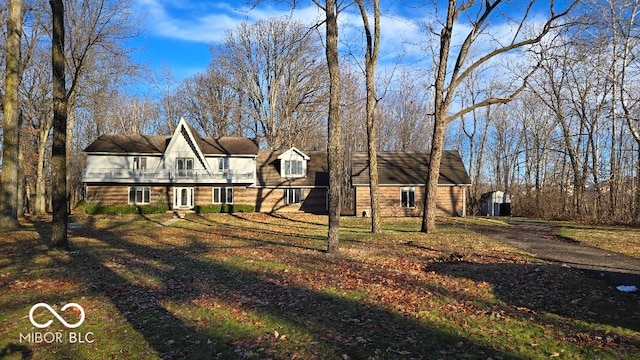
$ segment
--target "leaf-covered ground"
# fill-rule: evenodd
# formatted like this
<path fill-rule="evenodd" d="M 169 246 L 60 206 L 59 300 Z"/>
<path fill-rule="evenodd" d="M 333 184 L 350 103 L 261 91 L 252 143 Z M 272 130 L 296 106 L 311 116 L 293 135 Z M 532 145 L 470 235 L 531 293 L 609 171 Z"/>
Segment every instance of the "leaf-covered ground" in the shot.
<path fill-rule="evenodd" d="M 192 215 L 172 223 L 170 216 L 90 217 L 76 219 L 69 234 L 74 251 L 69 253 L 47 249 L 48 222 L 28 220 L 21 230 L 0 234 L 0 351 L 0 358 L 60 359 L 64 358 L 267 359 L 554 359 L 640 359 L 640 303 L 637 295 L 625 294 L 569 268 L 538 262 L 521 252 L 464 228 L 464 221 L 441 223 L 438 234 L 419 234 L 419 219 L 385 219 L 383 235 L 370 235 L 367 219 L 342 218 L 341 251 L 333 256 L 324 252 L 326 245 L 326 216 L 242 214 L 200 216 Z M 31 307 L 40 301 L 50 304 L 57 310 L 71 301 L 83 305 L 87 319 L 78 329 L 65 329 L 57 322 L 42 331 L 33 327 L 28 318 Z M 87 343 L 21 341 L 21 335 L 36 331 L 91 334 Z M 53 316 L 40 311 L 35 316 L 43 322 Z M 77 320 L 78 314 L 63 314 Z"/>

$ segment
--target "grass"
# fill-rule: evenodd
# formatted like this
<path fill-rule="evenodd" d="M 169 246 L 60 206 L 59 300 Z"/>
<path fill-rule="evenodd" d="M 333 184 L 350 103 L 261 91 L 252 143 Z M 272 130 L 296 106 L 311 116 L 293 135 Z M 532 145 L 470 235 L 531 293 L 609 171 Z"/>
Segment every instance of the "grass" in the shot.
<path fill-rule="evenodd" d="M 626 255 L 640 259 L 640 231 L 636 228 L 615 227 L 607 226 L 585 226 L 578 224 L 564 224 L 557 233 L 563 237 L 577 241 L 587 246 L 594 247 L 613 252 L 621 253 Z"/>
<path fill-rule="evenodd" d="M 20 230 L 0 234 L 0 334 L 0 359 L 63 359 L 70 358 L 153 359 L 395 359 L 420 358 L 465 359 L 546 359 L 552 356 L 567 359 L 640 359 L 640 306 L 637 295 L 621 293 L 573 269 L 539 263 L 521 252 L 467 229 L 465 220 L 441 221 L 438 234 L 419 234 L 419 219 L 384 219 L 382 235 L 368 233 L 368 219 L 342 218 L 340 253 L 326 255 L 326 217 L 307 215 L 213 214 L 189 216 L 168 226 L 159 225 L 170 218 L 165 215 L 92 216 L 75 219 L 80 226 L 69 231 L 73 252 L 50 250 L 46 245 L 50 230 L 48 222 L 26 220 Z M 29 321 L 29 311 L 36 302 L 50 303 L 68 322 L 77 322 L 79 314 L 59 311 L 64 304 L 75 301 L 85 309 L 86 321 L 77 329 L 65 329 L 53 316 L 41 308 L 33 316 L 40 322 L 55 320 L 47 329 L 37 329 Z M 20 341 L 22 335 L 40 331 L 63 334 L 65 341 L 51 343 Z M 93 342 L 69 343 L 70 332 L 78 333 Z M 622 229 L 607 229 L 614 237 Z"/>

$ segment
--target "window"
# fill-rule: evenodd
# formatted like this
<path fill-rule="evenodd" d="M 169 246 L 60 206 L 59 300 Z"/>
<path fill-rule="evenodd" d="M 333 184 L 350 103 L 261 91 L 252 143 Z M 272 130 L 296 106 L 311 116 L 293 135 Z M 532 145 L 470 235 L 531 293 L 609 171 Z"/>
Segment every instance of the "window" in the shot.
<path fill-rule="evenodd" d="M 129 204 L 150 204 L 150 187 L 129 187 Z"/>
<path fill-rule="evenodd" d="M 225 172 L 225 171 L 229 170 L 229 158 L 219 158 L 218 161 L 218 170 L 221 172 Z"/>
<path fill-rule="evenodd" d="M 300 188 L 287 188 L 289 189 L 285 189 L 284 196 L 285 203 L 286 205 L 293 204 L 301 204 L 303 201 L 303 190 Z"/>
<path fill-rule="evenodd" d="M 415 187 L 406 187 L 401 189 L 401 206 L 404 208 L 414 208 L 415 206 Z"/>
<path fill-rule="evenodd" d="M 192 177 L 193 175 L 194 162 L 193 158 L 177 158 L 176 161 L 177 176 L 180 177 Z"/>
<path fill-rule="evenodd" d="M 233 204 L 233 188 L 221 188 L 215 187 L 217 188 L 213 188 L 213 203 L 216 204 Z"/>
<path fill-rule="evenodd" d="M 146 170 L 147 166 L 147 158 L 145 157 L 134 157 L 133 162 L 133 170 Z"/>
<path fill-rule="evenodd" d="M 300 160 L 286 160 L 284 161 L 285 169 L 285 176 L 302 176 L 304 175 L 303 168 L 303 162 Z"/>

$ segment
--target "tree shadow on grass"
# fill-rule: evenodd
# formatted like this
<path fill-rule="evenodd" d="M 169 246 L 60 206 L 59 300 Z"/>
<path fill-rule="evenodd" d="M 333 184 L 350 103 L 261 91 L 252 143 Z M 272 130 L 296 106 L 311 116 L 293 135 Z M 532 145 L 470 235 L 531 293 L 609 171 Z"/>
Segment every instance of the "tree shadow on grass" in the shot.
<path fill-rule="evenodd" d="M 113 232 L 95 228 L 90 218 L 83 229 L 73 230 L 72 234 L 95 239 L 97 245 L 83 244 L 78 245 L 79 255 L 72 257 L 68 265 L 95 292 L 107 297 L 130 324 L 163 359 L 186 358 L 291 358 L 306 351 L 307 357 L 324 359 L 407 358 L 432 358 L 433 354 L 447 354 L 450 358 L 472 356 L 485 359 L 489 357 L 519 359 L 517 355 L 503 353 L 447 331 L 375 306 L 364 304 L 356 300 L 295 285 L 284 285 L 276 280 L 279 274 L 272 272 L 266 273 L 261 269 L 248 269 L 221 262 L 208 262 L 202 256 L 202 248 L 208 246 L 197 241 L 167 249 L 128 240 Z M 273 321 L 277 329 L 259 324 Z M 287 340 L 273 331 L 287 332 Z"/>
<path fill-rule="evenodd" d="M 187 231 L 218 235 L 238 240 L 250 242 L 256 244 L 281 246 L 297 248 L 316 251 L 325 252 L 326 236 L 296 234 L 285 231 L 278 231 L 270 229 L 250 228 L 243 227 L 239 225 L 232 225 L 215 219 L 198 216 L 193 217 L 186 217 L 182 220 L 197 224 L 207 226 L 207 230 L 202 230 L 190 228 L 182 227 L 178 224 L 171 224 L 175 227 L 181 228 Z M 281 241 L 268 240 L 266 237 L 281 239 Z"/>
<path fill-rule="evenodd" d="M 593 324 L 600 324 L 626 328 L 635 331 L 640 331 L 640 314 L 637 310 L 638 298 L 634 295 L 621 293 L 614 289 L 596 281 L 575 269 L 554 265 L 522 263 L 475 263 L 464 261 L 445 261 L 428 265 L 426 270 L 458 278 L 463 277 L 478 282 L 485 282 L 491 285 L 494 293 L 502 300 L 516 308 L 533 311 L 544 321 L 545 314 L 552 314 Z M 626 340 L 635 347 L 640 349 L 640 342 L 633 339 Z"/>

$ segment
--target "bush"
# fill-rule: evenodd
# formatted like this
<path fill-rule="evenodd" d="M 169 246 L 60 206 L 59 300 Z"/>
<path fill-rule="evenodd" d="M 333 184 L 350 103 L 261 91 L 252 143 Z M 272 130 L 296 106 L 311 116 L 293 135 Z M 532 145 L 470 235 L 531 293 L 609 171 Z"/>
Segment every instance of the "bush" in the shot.
<path fill-rule="evenodd" d="M 104 205 L 98 204 L 96 205 L 88 205 L 86 208 L 86 213 L 89 215 L 114 215 L 135 214 L 139 213 L 138 207 L 133 205 Z"/>
<path fill-rule="evenodd" d="M 169 211 L 169 206 L 166 204 L 157 204 L 153 205 L 144 205 L 138 206 L 138 213 L 142 215 L 143 214 L 160 214 Z"/>
<path fill-rule="evenodd" d="M 252 212 L 256 211 L 255 210 L 254 206 L 250 205 L 242 204 L 212 204 L 208 205 L 200 205 L 195 207 L 195 212 L 199 214 L 224 213 Z"/>
<path fill-rule="evenodd" d="M 84 200 L 81 200 L 74 206 L 73 211 L 77 213 L 86 213 L 86 208 L 87 210 L 88 205 L 87 201 L 83 199 Z"/>
<path fill-rule="evenodd" d="M 144 205 L 104 205 L 100 204 L 92 205 L 85 204 L 82 206 L 76 205 L 75 209 L 79 212 L 83 211 L 89 215 L 113 215 L 136 214 L 159 214 L 167 212 L 169 209 L 168 205 L 164 204 Z"/>

